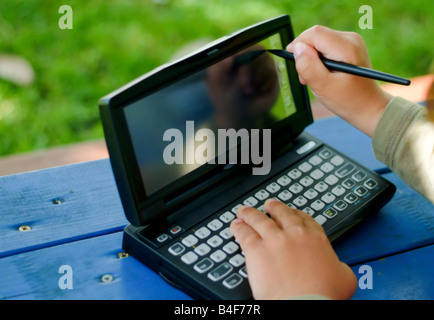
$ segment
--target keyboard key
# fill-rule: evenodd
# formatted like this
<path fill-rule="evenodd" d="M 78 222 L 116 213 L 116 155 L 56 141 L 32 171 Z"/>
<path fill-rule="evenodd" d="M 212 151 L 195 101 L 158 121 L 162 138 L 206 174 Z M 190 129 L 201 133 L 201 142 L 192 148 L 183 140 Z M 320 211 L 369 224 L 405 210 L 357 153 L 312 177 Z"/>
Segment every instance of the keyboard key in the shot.
<path fill-rule="evenodd" d="M 238 204 L 232 208 L 231 211 L 235 214 L 236 214 L 238 210 L 242 205 L 243 204 Z"/>
<path fill-rule="evenodd" d="M 215 248 L 216 247 L 217 247 L 223 243 L 223 242 L 222 238 L 217 235 L 215 235 L 213 236 L 207 240 L 207 242 L 210 246 Z"/>
<path fill-rule="evenodd" d="M 344 159 L 338 155 L 335 155 L 330 161 L 333 165 L 337 166 L 341 165 L 344 161 Z"/>
<path fill-rule="evenodd" d="M 274 182 L 270 184 L 266 187 L 266 190 L 270 192 L 270 193 L 274 193 L 280 190 L 282 188 L 276 183 Z"/>
<path fill-rule="evenodd" d="M 245 263 L 245 258 L 240 254 L 235 254 L 229 261 L 229 263 L 235 267 L 238 267 Z"/>
<path fill-rule="evenodd" d="M 182 242 L 185 246 L 190 247 L 194 246 L 198 241 L 198 239 L 193 235 L 190 235 L 186 236 L 183 240 L 182 238 Z"/>
<path fill-rule="evenodd" d="M 344 199 L 347 203 L 352 204 L 356 202 L 358 198 L 357 197 L 356 195 L 352 193 L 348 193 L 344 198 Z"/>
<path fill-rule="evenodd" d="M 304 176 L 301 180 L 300 178 L 300 184 L 301 184 L 306 187 L 310 186 L 314 181 L 313 179 L 308 176 Z"/>
<path fill-rule="evenodd" d="M 211 232 L 208 228 L 204 227 L 202 227 L 198 229 L 195 233 L 196 236 L 200 239 L 204 239 L 208 237 L 211 233 Z"/>
<path fill-rule="evenodd" d="M 292 184 L 289 188 L 289 189 L 293 194 L 297 194 L 301 192 L 303 189 L 303 185 L 302 187 L 299 183 L 296 183 Z"/>
<path fill-rule="evenodd" d="M 223 223 L 217 219 L 215 219 L 213 220 L 207 224 L 207 227 L 213 231 L 216 231 L 220 229 L 223 225 Z"/>
<path fill-rule="evenodd" d="M 178 243 L 176 243 L 169 247 L 168 251 L 173 255 L 176 256 L 184 252 L 185 248 L 182 244 Z"/>
<path fill-rule="evenodd" d="M 231 222 L 235 217 L 235 215 L 228 211 L 226 212 L 221 215 L 220 215 L 219 219 L 224 222 L 227 223 Z"/>
<path fill-rule="evenodd" d="M 318 211 L 324 208 L 325 206 L 325 205 L 321 200 L 317 200 L 313 202 L 310 206 L 312 209 Z"/>
<path fill-rule="evenodd" d="M 314 189 L 318 191 L 319 192 L 323 192 L 328 189 L 328 185 L 322 181 L 318 182 L 314 187 Z"/>
<path fill-rule="evenodd" d="M 227 227 L 221 231 L 220 232 L 219 234 L 222 238 L 227 240 L 233 237 L 232 232 L 231 234 L 230 229 L 231 228 Z"/>
<path fill-rule="evenodd" d="M 368 190 L 362 186 L 358 186 L 354 191 L 355 194 L 359 196 L 365 196 L 363 195 L 367 194 Z"/>
<path fill-rule="evenodd" d="M 280 177 L 277 181 L 277 183 L 281 185 L 281 186 L 285 186 L 289 184 L 291 181 L 291 180 L 288 176 L 284 175 Z"/>
<path fill-rule="evenodd" d="M 299 196 L 293 200 L 293 204 L 298 207 L 302 207 L 303 206 L 307 203 L 307 199 L 302 196 Z"/>
<path fill-rule="evenodd" d="M 335 217 L 337 215 L 337 211 L 335 209 L 331 208 L 327 209 L 327 210 L 323 212 L 323 215 L 330 219 Z"/>
<path fill-rule="evenodd" d="M 195 262 L 198 258 L 198 257 L 193 251 L 189 251 L 181 257 L 181 259 L 184 263 L 189 264 L 191 264 Z"/>
<path fill-rule="evenodd" d="M 232 241 L 223 246 L 223 249 L 226 253 L 231 254 L 235 252 L 239 249 L 239 246 L 234 242 Z"/>
<path fill-rule="evenodd" d="M 335 167 L 329 162 L 327 162 L 323 164 L 320 168 L 323 172 L 327 173 L 332 172 Z"/>
<path fill-rule="evenodd" d="M 228 289 L 232 289 L 239 285 L 242 281 L 243 280 L 241 276 L 235 273 L 231 275 L 223 281 L 223 285 L 227 287 Z"/>
<path fill-rule="evenodd" d="M 312 157 L 307 161 L 312 165 L 315 166 L 319 164 L 323 161 L 319 156 L 316 155 Z"/>
<path fill-rule="evenodd" d="M 358 171 L 352 175 L 352 177 L 356 182 L 360 182 L 364 180 L 366 177 L 367 176 L 365 172 L 358 170 L 360 171 Z"/>
<path fill-rule="evenodd" d="M 208 274 L 208 278 L 214 281 L 217 281 L 221 279 L 231 272 L 233 269 L 233 268 L 229 263 L 225 262 L 219 266 L 214 269 L 209 273 Z"/>
<path fill-rule="evenodd" d="M 298 166 L 298 168 L 301 172 L 306 173 L 312 169 L 312 164 L 311 166 L 308 162 L 304 162 Z"/>
<path fill-rule="evenodd" d="M 262 201 L 268 198 L 269 197 L 269 193 L 265 190 L 263 189 L 259 191 L 255 194 L 255 196 L 257 199 Z"/>
<path fill-rule="evenodd" d="M 217 263 L 223 261 L 226 257 L 227 256 L 221 249 L 217 250 L 210 255 L 210 257 L 213 261 Z"/>
<path fill-rule="evenodd" d="M 347 203 L 342 200 L 339 200 L 332 206 L 339 211 L 342 211 L 346 209 L 348 205 L 347 204 Z"/>
<path fill-rule="evenodd" d="M 258 203 L 258 200 L 252 196 L 250 197 L 245 200 L 244 200 L 243 204 L 248 206 L 253 207 Z"/>
<path fill-rule="evenodd" d="M 332 193 L 328 192 L 322 196 L 321 199 L 322 201 L 326 203 L 330 203 L 334 201 L 336 198 Z"/>
<path fill-rule="evenodd" d="M 371 190 L 375 188 L 377 186 L 377 182 L 374 180 L 370 178 L 370 180 L 369 178 L 366 182 L 365 180 L 364 186 Z"/>
<path fill-rule="evenodd" d="M 310 200 L 315 198 L 318 194 L 318 192 L 311 188 L 309 189 L 304 193 L 304 197 L 305 197 Z"/>
<path fill-rule="evenodd" d="M 349 178 L 348 178 L 342 182 L 342 185 L 347 189 L 351 189 L 357 184 L 354 181 Z"/>
<path fill-rule="evenodd" d="M 336 184 L 339 180 L 335 175 L 332 174 L 330 175 L 329 176 L 325 178 L 325 182 L 330 185 L 332 185 Z"/>
<path fill-rule="evenodd" d="M 324 174 L 321 170 L 317 169 L 316 169 L 310 173 L 310 177 L 311 177 L 316 180 L 317 180 L 321 179 L 324 175 Z"/>
<path fill-rule="evenodd" d="M 313 216 L 315 212 L 314 210 L 309 207 L 304 207 L 306 208 L 302 209 L 302 211 L 310 215 L 311 216 Z"/>
<path fill-rule="evenodd" d="M 155 239 L 160 243 L 162 243 L 168 240 L 169 238 L 169 236 L 168 235 L 163 233 L 164 234 L 162 234 Z"/>
<path fill-rule="evenodd" d="M 344 165 L 335 172 L 335 175 L 339 177 L 340 178 L 342 178 L 348 175 L 353 171 L 355 170 L 355 166 L 353 164 L 349 163 L 348 163 Z"/>
<path fill-rule="evenodd" d="M 198 263 L 194 265 L 194 270 L 195 270 L 200 273 L 203 273 L 209 270 L 214 264 L 210 259 L 206 258 L 205 258 L 199 262 Z"/>
<path fill-rule="evenodd" d="M 346 191 L 347 190 L 340 185 L 338 185 L 331 190 L 331 191 L 334 195 L 339 196 L 343 195 Z"/>
<path fill-rule="evenodd" d="M 278 194 L 278 198 L 283 201 L 285 201 L 289 200 L 292 196 L 292 194 L 287 190 L 286 190 L 282 191 L 282 192 Z"/>
<path fill-rule="evenodd" d="M 316 146 L 316 142 L 312 141 L 309 141 L 305 143 L 300 147 L 295 150 L 297 154 L 299 154 L 300 155 L 305 153 L 312 149 L 312 148 Z"/>
<path fill-rule="evenodd" d="M 295 169 L 290 170 L 287 175 L 291 178 L 294 179 L 298 179 L 302 174 L 303 173 L 299 170 L 295 168 Z"/>
<path fill-rule="evenodd" d="M 319 224 L 322 225 L 327 221 L 327 217 L 326 219 L 323 215 L 318 215 L 318 216 L 313 219 Z"/>
<path fill-rule="evenodd" d="M 320 151 L 319 154 L 323 159 L 327 159 L 331 157 L 332 156 L 332 152 L 328 149 L 324 149 Z"/>
<path fill-rule="evenodd" d="M 211 249 L 206 243 L 202 243 L 194 249 L 194 252 L 199 255 L 202 256 L 206 255 L 207 254 L 211 251 Z"/>
<path fill-rule="evenodd" d="M 174 235 L 177 234 L 182 231 L 182 228 L 178 226 L 175 226 L 170 229 L 170 233 Z"/>

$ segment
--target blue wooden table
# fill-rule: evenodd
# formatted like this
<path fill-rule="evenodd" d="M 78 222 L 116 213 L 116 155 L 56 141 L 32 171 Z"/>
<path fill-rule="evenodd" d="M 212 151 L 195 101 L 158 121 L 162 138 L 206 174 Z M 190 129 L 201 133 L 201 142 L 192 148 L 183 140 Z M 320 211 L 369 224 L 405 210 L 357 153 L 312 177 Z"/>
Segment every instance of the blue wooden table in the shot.
<path fill-rule="evenodd" d="M 159 276 L 140 263 L 135 258 L 126 256 L 122 249 L 122 231 L 127 222 L 124 215 L 108 159 L 9 176 L 0 178 L 0 299 L 191 299 L 187 295 L 164 282 Z M 352 299 L 434 299 L 434 206 L 407 186 L 393 173 L 373 157 L 370 139 L 338 118 L 334 117 L 315 121 L 308 131 L 368 167 L 379 172 L 397 186 L 397 191 L 392 201 L 368 221 L 335 245 L 339 257 L 351 266 L 361 282 L 366 284 L 367 265 L 372 272 L 372 289 L 359 287 Z M 71 284 L 71 289 L 61 284 Z M 65 272 L 61 266 L 69 266 Z"/>

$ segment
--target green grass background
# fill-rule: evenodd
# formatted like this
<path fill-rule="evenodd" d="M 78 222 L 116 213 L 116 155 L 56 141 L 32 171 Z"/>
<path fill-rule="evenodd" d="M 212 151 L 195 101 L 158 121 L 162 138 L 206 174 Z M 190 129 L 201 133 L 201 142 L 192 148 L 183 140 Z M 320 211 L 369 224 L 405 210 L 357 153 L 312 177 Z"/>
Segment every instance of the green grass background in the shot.
<path fill-rule="evenodd" d="M 379 0 L 375 1 L 303 0 L 158 0 L 0 0 L 0 54 L 15 54 L 26 58 L 36 71 L 36 80 L 30 87 L 20 87 L 0 79 L 0 155 L 10 154 L 103 137 L 97 106 L 98 98 L 165 62 L 181 47 L 192 40 L 205 37 L 213 39 L 254 23 L 282 14 L 290 14 L 296 36 L 311 25 L 320 24 L 339 30 L 356 31 L 363 36 L 367 44 L 374 68 L 406 77 L 412 77 L 434 72 L 433 62 L 434 0 Z M 62 4 L 69 4 L 73 10 L 73 30 L 60 30 L 58 26 L 59 15 L 58 10 Z M 358 26 L 360 5 L 369 4 L 373 10 L 373 30 L 361 30 Z"/>

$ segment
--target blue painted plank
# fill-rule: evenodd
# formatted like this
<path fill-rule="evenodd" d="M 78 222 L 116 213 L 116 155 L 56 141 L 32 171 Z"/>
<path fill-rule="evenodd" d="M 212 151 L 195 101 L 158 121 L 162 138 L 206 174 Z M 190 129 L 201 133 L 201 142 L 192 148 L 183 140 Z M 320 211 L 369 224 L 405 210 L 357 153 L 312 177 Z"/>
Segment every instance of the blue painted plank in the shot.
<path fill-rule="evenodd" d="M 339 117 L 334 116 L 328 118 L 318 119 L 306 129 L 307 132 L 317 137 L 326 143 L 340 151 L 344 154 L 352 158 L 372 170 L 380 170 L 386 168 L 385 164 L 377 160 L 373 155 L 371 138 L 349 124 Z"/>
<path fill-rule="evenodd" d="M 70 241 L 121 230 L 127 224 L 116 187 L 108 158 L 107 159 L 9 176 L 0 178 L 0 232 L 1 238 L 0 257 L 63 243 Z M 23 225 L 29 225 L 31 230 L 24 232 L 19 232 L 19 227 Z"/>
<path fill-rule="evenodd" d="M 390 173 L 382 176 L 397 186 L 397 192 L 391 201 L 381 210 L 353 232 L 335 245 L 335 249 L 341 260 L 350 264 L 359 263 L 379 258 L 388 255 L 404 251 L 434 243 L 434 206 L 427 200 L 405 184 L 395 173 Z"/>
<path fill-rule="evenodd" d="M 122 252 L 121 245 L 122 236 L 120 232 L 20 254 L 0 259 L 0 299 L 117 299 L 122 300 L 145 299 L 191 299 L 187 295 L 164 282 L 159 276 L 132 257 L 120 259 L 117 253 Z M 373 269 L 373 289 L 357 290 L 353 299 L 432 299 L 434 295 L 434 278 L 432 274 L 434 267 L 434 245 L 365 263 Z M 72 289 L 59 289 L 59 280 L 64 274 L 58 273 L 61 265 L 70 265 L 72 272 Z M 360 264 L 352 267 L 359 279 L 362 275 L 359 271 Z M 103 282 L 102 278 L 106 275 L 113 277 L 110 282 Z"/>
<path fill-rule="evenodd" d="M 367 284 L 368 273 L 360 269 L 361 265 L 354 266 L 353 269 L 362 285 L 357 290 L 352 299 L 374 300 L 375 299 L 402 300 L 430 300 L 434 299 L 434 277 L 433 273 L 434 267 L 434 245 L 424 247 L 407 252 L 366 263 L 372 270 L 372 289 L 367 288 L 362 284 Z"/>
<path fill-rule="evenodd" d="M 0 299 L 137 299 L 190 299 L 187 295 L 169 285 L 159 276 L 132 257 L 120 259 L 117 253 L 122 252 L 122 232 L 115 233 L 25 253 L 18 254 L 0 259 Z M 72 272 L 72 289 L 60 289 L 59 284 L 59 279 L 66 274 L 58 272 L 61 265 L 70 265 Z M 101 281 L 104 275 L 109 275 L 114 278 L 109 282 Z"/>

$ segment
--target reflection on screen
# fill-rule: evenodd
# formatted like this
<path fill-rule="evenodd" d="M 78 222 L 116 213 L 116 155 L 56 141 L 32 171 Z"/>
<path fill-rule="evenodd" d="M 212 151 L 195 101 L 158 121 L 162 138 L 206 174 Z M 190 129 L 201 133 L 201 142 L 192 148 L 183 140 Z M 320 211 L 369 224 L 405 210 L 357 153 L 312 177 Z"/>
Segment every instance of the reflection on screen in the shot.
<path fill-rule="evenodd" d="M 268 49 L 282 49 L 280 35 L 276 34 L 261 42 L 239 52 L 203 70 L 139 100 L 124 108 L 126 120 L 135 153 L 147 194 L 151 194 L 186 174 L 197 168 L 199 164 L 187 164 L 188 151 L 195 147 L 194 135 L 198 130 L 206 128 L 216 133 L 218 129 L 262 129 L 294 113 L 296 109 L 291 93 L 285 61 L 261 50 Z M 172 129 L 183 133 L 184 145 L 182 150 L 171 150 L 171 152 L 179 152 L 184 159 L 183 164 L 168 164 L 162 159 L 169 142 L 163 140 L 164 133 Z M 194 133 L 188 132 L 187 123 L 194 124 Z"/>

